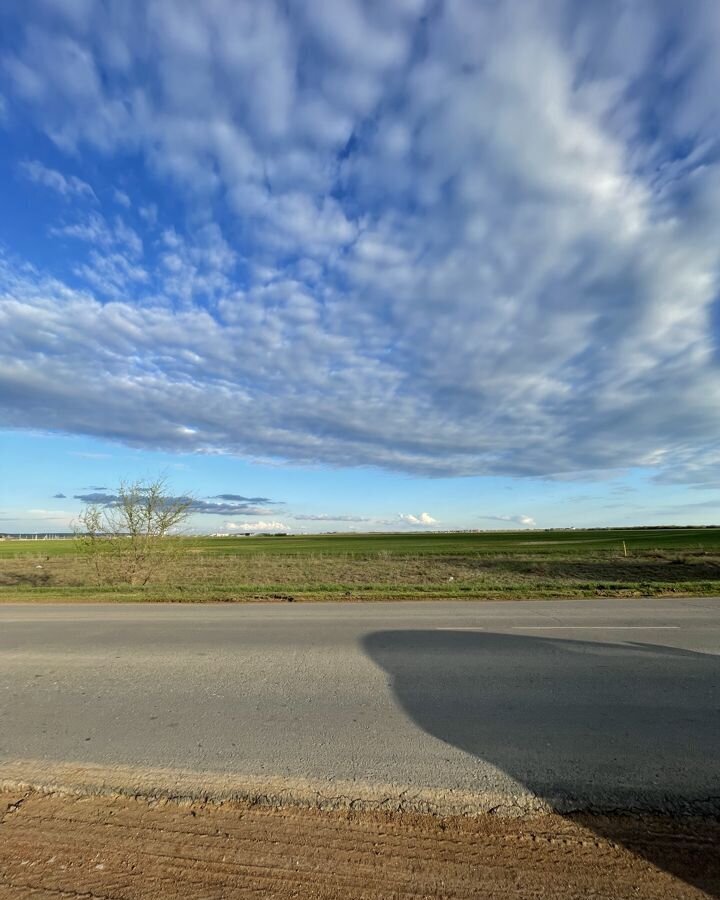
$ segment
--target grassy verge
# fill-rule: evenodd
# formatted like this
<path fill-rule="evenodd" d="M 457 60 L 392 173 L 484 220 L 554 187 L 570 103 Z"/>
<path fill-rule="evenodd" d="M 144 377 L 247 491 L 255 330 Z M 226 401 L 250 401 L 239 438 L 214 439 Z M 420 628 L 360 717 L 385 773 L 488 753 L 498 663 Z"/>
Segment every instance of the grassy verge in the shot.
<path fill-rule="evenodd" d="M 633 549 L 627 556 L 614 550 L 583 550 L 527 552 L 458 552 L 391 553 L 381 549 L 374 553 L 263 553 L 204 554 L 199 547 L 192 547 L 158 573 L 154 582 L 146 587 L 97 584 L 89 560 L 76 554 L 25 553 L 0 559 L 0 601 L 57 602 L 141 602 L 145 601 L 214 602 L 445 599 L 539 599 L 579 597 L 688 596 L 720 596 L 720 551 L 700 549 Z"/>

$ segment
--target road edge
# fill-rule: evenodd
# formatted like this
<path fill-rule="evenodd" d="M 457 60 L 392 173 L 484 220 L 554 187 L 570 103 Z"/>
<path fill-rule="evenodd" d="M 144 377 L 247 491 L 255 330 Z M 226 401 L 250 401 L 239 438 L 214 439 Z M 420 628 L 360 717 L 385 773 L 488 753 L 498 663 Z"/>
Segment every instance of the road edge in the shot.
<path fill-rule="evenodd" d="M 291 807 L 332 811 L 378 811 L 446 816 L 476 817 L 490 815 L 512 818 L 550 814 L 653 815 L 694 816 L 720 818 L 720 796 L 699 797 L 641 796 L 623 791 L 613 795 L 578 798 L 568 796 L 540 797 L 518 785 L 516 791 L 470 791 L 419 786 L 328 779 L 320 780 L 124 766 L 108 766 L 27 759 L 0 761 L 0 791 L 32 792 L 73 796 L 134 798 L 152 802 L 165 801 L 224 805 L 237 804 L 280 808 Z"/>
<path fill-rule="evenodd" d="M 415 786 L 351 781 L 246 776 L 169 769 L 52 762 L 37 760 L 0 761 L 0 791 L 26 791 L 73 796 L 127 797 L 149 801 L 200 802 L 211 804 L 237 803 L 273 807 L 297 807 L 327 810 L 345 810 L 407 812 L 447 816 L 478 816 L 492 814 L 513 817 L 558 812 L 555 805 L 530 793 L 472 792 L 457 790 L 439 790 Z"/>

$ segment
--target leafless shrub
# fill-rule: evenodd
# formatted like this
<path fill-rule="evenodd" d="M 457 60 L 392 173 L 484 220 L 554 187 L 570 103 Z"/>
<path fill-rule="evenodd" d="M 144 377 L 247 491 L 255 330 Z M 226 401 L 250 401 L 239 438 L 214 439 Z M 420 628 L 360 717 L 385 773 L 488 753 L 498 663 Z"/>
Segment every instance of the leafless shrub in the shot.
<path fill-rule="evenodd" d="M 119 584 L 144 585 L 157 578 L 182 551 L 178 533 L 190 514 L 192 498 L 170 496 L 164 477 L 149 481 L 121 482 L 113 499 L 101 505 L 95 504 L 88 505 L 79 516 L 75 526 L 77 544 L 81 552 L 89 558 L 99 581 L 106 584 Z"/>

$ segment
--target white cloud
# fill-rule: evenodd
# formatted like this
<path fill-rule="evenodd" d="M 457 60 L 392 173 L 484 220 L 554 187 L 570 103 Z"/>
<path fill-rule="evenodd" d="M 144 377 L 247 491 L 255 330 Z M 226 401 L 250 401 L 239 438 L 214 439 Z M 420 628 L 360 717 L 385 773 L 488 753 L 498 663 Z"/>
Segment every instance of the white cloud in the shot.
<path fill-rule="evenodd" d="M 297 514 L 292 516 L 293 520 L 303 521 L 330 522 L 363 523 L 372 522 L 374 519 L 360 516 L 346 515 L 318 514 Z"/>
<path fill-rule="evenodd" d="M 156 204 L 147 204 L 139 207 L 138 212 L 141 218 L 149 227 L 153 227 L 157 224 L 158 212 L 158 208 Z"/>
<path fill-rule="evenodd" d="M 109 249 L 121 249 L 134 259 L 143 255 L 143 243 L 138 233 L 119 217 L 115 217 L 114 221 L 110 222 L 102 215 L 94 211 L 71 224 L 66 224 L 50 227 L 49 232 L 52 236 L 70 238 L 86 242 L 100 248 Z"/>
<path fill-rule="evenodd" d="M 512 523 L 529 527 L 536 527 L 536 523 L 535 519 L 527 515 L 488 515 L 479 517 L 486 520 Z"/>
<path fill-rule="evenodd" d="M 15 511 L 15 515 L 3 517 L 5 521 L 20 523 L 23 529 L 29 527 L 34 530 L 36 528 L 57 531 L 65 531 L 70 530 L 76 517 L 76 513 L 60 510 L 48 510 L 40 508 Z"/>
<path fill-rule="evenodd" d="M 438 524 L 438 521 L 426 512 L 422 512 L 418 515 L 408 514 L 399 514 L 399 519 L 406 524 L 417 526 L 428 526 Z"/>
<path fill-rule="evenodd" d="M 85 197 L 91 199 L 96 199 L 95 194 L 91 186 L 81 179 L 73 175 L 67 176 L 56 170 L 45 166 L 38 161 L 32 160 L 20 162 L 19 169 L 22 175 L 30 181 L 48 188 L 66 198 L 77 197 Z"/>
<path fill-rule="evenodd" d="M 260 521 L 251 523 L 241 523 L 227 522 L 226 527 L 231 530 L 236 530 L 244 532 L 285 532 L 289 531 L 288 526 L 281 522 L 271 521 Z"/>
<path fill-rule="evenodd" d="M 119 189 L 114 189 L 113 194 L 113 200 L 120 205 L 125 208 L 130 208 L 132 204 L 131 200 L 129 196 L 126 192 Z"/>
<path fill-rule="evenodd" d="M 720 247 L 720 175 L 715 94 L 720 26 L 713 3 L 700 0 L 688 11 L 672 4 L 551 4 L 454 2 L 445 4 L 350 2 L 321 6 L 230 2 L 177 5 L 128 3 L 95 5 L 91 16 L 47 20 L 32 8 L 18 24 L 21 36 L 2 64 L 16 106 L 75 160 L 123 160 L 131 152 L 168 210 L 147 203 L 135 212 L 116 197 L 124 217 L 50 223 L 55 239 L 85 241 L 70 265 L 83 290 L 7 257 L 2 267 L 0 409 L 5 424 L 95 434 L 136 445 L 337 465 L 369 465 L 431 475 L 563 473 L 646 465 L 665 479 L 715 479 L 720 385 L 715 338 Z M 70 198 L 90 197 L 86 183 L 35 162 L 25 174 Z"/>

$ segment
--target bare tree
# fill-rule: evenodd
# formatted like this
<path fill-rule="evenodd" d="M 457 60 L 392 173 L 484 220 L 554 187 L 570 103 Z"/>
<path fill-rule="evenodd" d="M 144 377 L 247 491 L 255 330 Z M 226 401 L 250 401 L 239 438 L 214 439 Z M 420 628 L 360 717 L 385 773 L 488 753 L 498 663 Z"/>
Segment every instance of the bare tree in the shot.
<path fill-rule="evenodd" d="M 166 479 L 159 478 L 151 481 L 121 482 L 116 493 L 101 504 L 90 504 L 81 513 L 76 523 L 76 537 L 81 549 L 91 560 L 99 580 L 106 583 L 122 583 L 136 585 L 147 585 L 179 551 L 177 535 L 190 514 L 192 502 L 191 497 L 173 497 L 168 493 Z"/>

